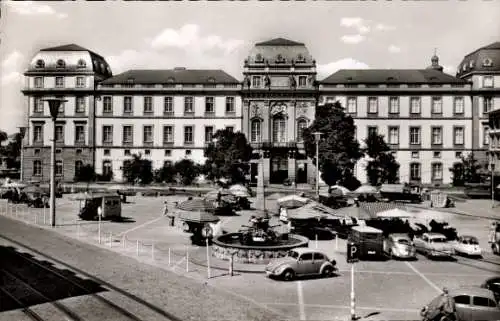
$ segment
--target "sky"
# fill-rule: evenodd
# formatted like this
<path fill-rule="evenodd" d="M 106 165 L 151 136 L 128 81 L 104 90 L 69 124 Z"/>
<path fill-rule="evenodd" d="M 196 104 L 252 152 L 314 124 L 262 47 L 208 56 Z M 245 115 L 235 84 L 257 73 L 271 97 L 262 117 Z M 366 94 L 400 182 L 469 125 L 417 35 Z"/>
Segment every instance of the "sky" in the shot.
<path fill-rule="evenodd" d="M 10 134 L 17 131 L 17 127 L 26 125 L 27 118 L 21 90 L 24 84 L 23 73 L 38 49 L 74 43 L 98 53 L 108 61 L 114 75 L 130 69 L 167 69 L 176 67 L 222 69 L 241 81 L 243 61 L 255 43 L 280 37 L 304 43 L 318 63 L 318 76 L 320 80 L 339 69 L 392 68 L 426 68 L 435 49 L 446 72 L 454 75 L 458 64 L 464 56 L 478 48 L 500 40 L 500 0 L 398 1 L 348 1 L 260 2 L 251 1 L 191 2 L 180 1 L 142 2 L 108 1 L 104 2 L 0 1 L 1 16 L 0 25 L 0 129 Z"/>

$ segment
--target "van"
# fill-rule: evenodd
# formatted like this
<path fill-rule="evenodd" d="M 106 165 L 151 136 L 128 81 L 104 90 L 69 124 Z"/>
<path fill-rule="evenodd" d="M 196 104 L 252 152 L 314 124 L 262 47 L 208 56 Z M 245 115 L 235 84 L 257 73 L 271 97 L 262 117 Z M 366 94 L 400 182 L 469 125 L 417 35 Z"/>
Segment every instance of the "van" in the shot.
<path fill-rule="evenodd" d="M 369 226 L 353 226 L 349 235 L 348 240 L 358 245 L 359 257 L 361 259 L 373 258 L 376 259 L 382 258 L 384 254 L 383 249 L 383 231 Z"/>

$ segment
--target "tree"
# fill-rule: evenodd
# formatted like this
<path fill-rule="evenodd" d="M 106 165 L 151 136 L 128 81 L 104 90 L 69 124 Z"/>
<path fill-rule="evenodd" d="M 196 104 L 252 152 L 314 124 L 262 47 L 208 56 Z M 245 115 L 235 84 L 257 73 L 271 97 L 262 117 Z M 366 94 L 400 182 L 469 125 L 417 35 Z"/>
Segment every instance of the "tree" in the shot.
<path fill-rule="evenodd" d="M 370 133 L 368 137 L 365 140 L 366 147 L 364 151 L 366 155 L 370 158 L 366 168 L 369 183 L 373 186 L 379 186 L 385 183 L 393 184 L 398 182 L 398 173 L 400 165 L 395 158 L 390 152 L 390 148 L 385 141 L 383 136 L 375 133 Z"/>
<path fill-rule="evenodd" d="M 454 186 L 462 186 L 466 183 L 479 183 L 481 180 L 480 170 L 482 166 L 480 165 L 478 161 L 475 157 L 474 153 L 471 153 L 466 156 L 461 155 L 461 161 L 453 164 L 453 167 L 448 169 L 452 172 L 453 177 L 452 182 Z"/>
<path fill-rule="evenodd" d="M 192 183 L 199 174 L 200 171 L 198 166 L 192 160 L 188 159 L 183 159 L 175 163 L 174 168 L 175 168 L 175 172 L 180 176 L 181 182 L 184 185 L 188 185 L 192 184 Z"/>
<path fill-rule="evenodd" d="M 5 146 L 1 146 L 1 154 L 8 159 L 6 159 L 7 164 L 7 168 L 11 168 L 20 169 L 20 158 L 22 141 L 22 137 L 21 133 L 16 133 L 11 141 Z M 0 130 L 0 142 L 5 142 L 8 138 L 7 134 Z"/>
<path fill-rule="evenodd" d="M 151 161 L 146 159 L 142 159 L 142 154 L 134 154 L 132 160 L 124 164 L 123 170 L 123 174 L 127 181 L 127 182 L 132 183 L 140 182 L 142 184 L 150 184 L 153 180 L 153 176 L 152 165 Z"/>
<path fill-rule="evenodd" d="M 170 163 L 165 163 L 163 167 L 160 169 L 156 170 L 155 175 L 155 181 L 159 183 L 170 183 L 175 182 L 176 174 L 176 170 L 174 166 Z"/>
<path fill-rule="evenodd" d="M 252 148 L 248 142 L 244 134 L 240 132 L 235 132 L 225 129 L 223 130 L 218 130 L 213 136 L 217 143 L 209 143 L 204 151 L 204 155 L 207 159 L 204 168 L 207 174 L 208 178 L 213 180 L 223 178 L 230 179 L 232 183 L 240 183 L 245 182 L 245 177 L 248 173 L 250 168 L 249 164 L 252 154 Z"/>
<path fill-rule="evenodd" d="M 304 144 L 307 156 L 313 159 L 315 165 L 316 147 L 314 132 L 322 132 L 321 140 L 319 144 L 319 169 L 322 173 L 321 177 L 325 183 L 329 185 L 342 184 L 346 180 L 351 180 L 355 164 L 363 155 L 358 142 L 355 137 L 355 129 L 353 118 L 345 114 L 340 103 L 336 102 L 335 104 L 327 104 L 316 109 L 316 114 L 314 122 L 308 128 L 304 129 L 303 134 Z"/>

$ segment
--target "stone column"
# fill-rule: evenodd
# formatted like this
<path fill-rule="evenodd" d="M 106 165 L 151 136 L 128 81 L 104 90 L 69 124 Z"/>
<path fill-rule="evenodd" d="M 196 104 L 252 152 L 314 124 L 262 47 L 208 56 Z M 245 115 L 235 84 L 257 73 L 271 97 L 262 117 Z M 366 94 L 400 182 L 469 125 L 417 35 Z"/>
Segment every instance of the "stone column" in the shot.
<path fill-rule="evenodd" d="M 288 158 L 288 177 L 292 183 L 292 184 L 296 184 L 296 152 L 293 150 L 292 149 L 289 153 Z"/>
<path fill-rule="evenodd" d="M 250 101 L 246 99 L 243 99 L 242 104 L 243 105 L 242 112 L 242 132 L 244 133 L 248 140 L 250 140 L 249 124 L 249 111 Z"/>
<path fill-rule="evenodd" d="M 263 180 L 265 186 L 269 185 L 270 175 L 271 168 L 269 167 L 271 166 L 270 161 L 270 153 L 269 151 L 265 151 L 263 154 L 263 161 L 262 159 L 263 165 L 262 164 L 263 170 L 262 169 L 263 174 Z"/>
<path fill-rule="evenodd" d="M 256 209 L 264 211 L 266 206 L 265 205 L 265 197 L 264 192 L 265 194 L 264 182 L 263 161 L 262 155 L 258 163 L 257 187 L 256 194 Z"/>
<path fill-rule="evenodd" d="M 262 141 L 265 142 L 270 142 L 271 140 L 271 134 L 270 113 L 270 103 L 269 101 L 265 101 L 262 105 L 262 114 L 263 121 L 261 131 L 262 129 Z"/>

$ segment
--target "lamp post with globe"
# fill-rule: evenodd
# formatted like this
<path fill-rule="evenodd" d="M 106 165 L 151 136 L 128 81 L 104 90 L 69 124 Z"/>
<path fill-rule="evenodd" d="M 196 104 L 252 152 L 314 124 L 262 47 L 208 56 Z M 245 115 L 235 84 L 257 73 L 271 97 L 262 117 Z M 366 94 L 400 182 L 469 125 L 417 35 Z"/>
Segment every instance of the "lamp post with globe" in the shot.
<path fill-rule="evenodd" d="M 53 127 L 52 139 L 51 144 L 51 152 L 50 185 L 50 208 L 51 218 L 50 222 L 52 227 L 55 227 L 56 223 L 55 198 L 55 163 L 56 141 L 56 122 L 58 114 L 61 104 L 67 101 L 67 100 L 56 98 L 52 98 L 48 99 L 44 99 L 44 101 L 48 101 L 50 113 L 52 119 Z"/>
<path fill-rule="evenodd" d="M 315 138 L 316 146 L 316 190 L 316 198 L 319 198 L 319 181 L 320 177 L 319 166 L 319 144 L 321 137 L 322 133 L 320 132 L 314 132 L 313 134 Z"/>

